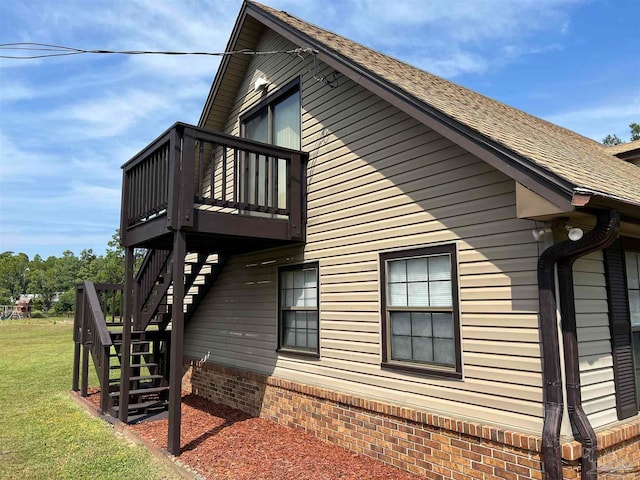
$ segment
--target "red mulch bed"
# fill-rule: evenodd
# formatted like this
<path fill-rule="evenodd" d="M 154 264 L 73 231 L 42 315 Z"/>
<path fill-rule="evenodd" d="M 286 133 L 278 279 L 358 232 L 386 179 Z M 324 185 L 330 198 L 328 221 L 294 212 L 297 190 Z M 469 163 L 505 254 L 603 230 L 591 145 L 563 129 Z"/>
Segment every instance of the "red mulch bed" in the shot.
<path fill-rule="evenodd" d="M 262 418 L 254 418 L 243 412 L 220 404 L 216 404 L 191 394 L 183 395 L 181 437 L 182 451 L 179 460 L 211 480 L 417 480 L 423 477 L 405 472 L 376 460 L 350 452 L 341 447 L 324 443 L 313 436 L 296 429 L 283 426 Z M 129 426 L 141 436 L 166 449 L 168 420 L 146 422 Z M 99 406 L 99 391 L 93 390 L 88 399 Z"/>

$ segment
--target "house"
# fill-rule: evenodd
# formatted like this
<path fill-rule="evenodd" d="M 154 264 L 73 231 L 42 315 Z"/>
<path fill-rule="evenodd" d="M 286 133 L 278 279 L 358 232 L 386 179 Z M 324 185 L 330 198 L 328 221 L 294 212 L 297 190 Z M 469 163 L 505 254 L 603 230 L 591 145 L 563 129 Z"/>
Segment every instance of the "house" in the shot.
<path fill-rule="evenodd" d="M 636 140 L 624 143 L 608 147 L 607 152 L 615 156 L 624 160 L 632 163 L 636 165 L 640 165 L 640 140 Z"/>
<path fill-rule="evenodd" d="M 169 405 L 169 452 L 180 453 L 180 388 L 311 433 L 320 438 L 430 478 L 591 478 L 634 471 L 640 461 L 640 312 L 640 168 L 589 139 L 437 77 L 282 12 L 247 0 L 242 7 L 226 50 L 272 52 L 267 55 L 229 54 L 221 63 L 197 127 L 176 123 L 123 167 L 122 242 L 128 249 L 123 317 L 116 316 L 117 287 L 87 283 L 79 287 L 75 336 L 74 389 L 86 393 L 86 368 L 91 353 L 104 389 L 110 382 L 110 365 L 121 371 L 116 389 L 102 399 L 102 410 L 127 422 Z M 133 249 L 148 248 L 143 267 L 133 276 Z"/>

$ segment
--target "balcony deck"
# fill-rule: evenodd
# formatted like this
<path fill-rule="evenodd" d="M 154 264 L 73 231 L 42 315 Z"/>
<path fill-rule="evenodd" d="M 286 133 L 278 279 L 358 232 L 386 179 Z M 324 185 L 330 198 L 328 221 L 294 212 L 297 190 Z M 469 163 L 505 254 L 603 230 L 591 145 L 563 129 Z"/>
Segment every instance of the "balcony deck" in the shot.
<path fill-rule="evenodd" d="M 237 253 L 305 241 L 305 203 L 304 198 L 306 153 L 209 131 L 181 123 L 176 123 L 123 166 L 123 186 L 121 220 L 121 235 L 123 246 L 164 249 L 171 248 L 174 231 L 185 231 L 189 251 L 221 251 Z"/>

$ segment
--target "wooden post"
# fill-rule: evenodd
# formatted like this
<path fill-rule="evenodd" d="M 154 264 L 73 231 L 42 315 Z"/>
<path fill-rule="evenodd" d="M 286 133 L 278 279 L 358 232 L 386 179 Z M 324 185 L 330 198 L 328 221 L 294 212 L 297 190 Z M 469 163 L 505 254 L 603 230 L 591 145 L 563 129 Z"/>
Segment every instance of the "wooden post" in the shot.
<path fill-rule="evenodd" d="M 100 382 L 106 392 L 101 392 L 100 410 L 102 414 L 108 413 L 109 408 L 110 398 L 108 394 L 109 390 L 109 384 L 110 364 L 109 351 L 111 347 L 103 347 L 100 352 L 100 369 L 101 367 L 100 373 L 101 377 Z"/>
<path fill-rule="evenodd" d="M 72 389 L 74 391 L 79 391 L 79 381 L 80 359 L 80 343 L 75 341 L 74 346 L 74 364 L 73 368 Z"/>
<path fill-rule="evenodd" d="M 84 343 L 82 346 L 82 362 L 81 385 L 81 397 L 87 397 L 88 393 L 88 375 L 89 359 L 90 347 Z"/>
<path fill-rule="evenodd" d="M 287 207 L 289 218 L 290 237 L 293 239 L 304 239 L 304 218 L 303 214 L 304 188 L 303 182 L 304 178 L 303 169 L 304 163 L 302 162 L 300 154 L 293 154 L 288 164 L 287 179 Z"/>
<path fill-rule="evenodd" d="M 133 303 L 133 289 L 134 277 L 133 273 L 134 267 L 134 247 L 126 247 L 125 265 L 124 300 L 123 328 L 121 349 L 120 347 L 121 357 L 120 393 L 119 402 L 119 419 L 126 423 L 128 419 L 129 392 L 130 380 L 130 363 L 131 341 L 131 326 Z"/>
<path fill-rule="evenodd" d="M 186 247 L 186 234 L 182 231 L 175 231 L 174 236 L 173 263 L 173 290 L 171 343 L 170 358 L 169 403 L 168 438 L 168 453 L 178 456 L 180 452 L 181 410 L 181 389 L 183 358 L 184 307 L 184 298 L 185 292 L 184 279 Z"/>

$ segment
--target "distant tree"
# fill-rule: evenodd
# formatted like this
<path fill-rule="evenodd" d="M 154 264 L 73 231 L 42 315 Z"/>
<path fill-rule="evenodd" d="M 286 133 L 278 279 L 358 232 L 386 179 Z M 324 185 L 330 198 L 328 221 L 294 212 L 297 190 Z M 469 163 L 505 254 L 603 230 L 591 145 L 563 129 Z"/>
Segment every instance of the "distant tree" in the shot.
<path fill-rule="evenodd" d="M 617 135 L 613 134 L 614 135 L 608 134 L 602 141 L 602 143 L 606 146 L 612 146 L 624 143 Z"/>
<path fill-rule="evenodd" d="M 0 302 L 4 304 L 9 303 L 13 303 L 18 300 L 21 294 L 26 294 L 29 283 L 29 259 L 27 255 L 23 253 L 15 254 L 9 250 L 0 254 Z"/>
<path fill-rule="evenodd" d="M 609 134 L 602 140 L 602 144 L 606 146 L 612 146 L 620 144 L 625 143 L 624 141 L 614 134 L 613 135 Z M 637 122 L 633 122 L 629 124 L 630 132 L 630 141 L 639 140 L 640 138 L 640 124 L 636 123 Z"/>
<path fill-rule="evenodd" d="M 29 273 L 30 283 L 30 292 L 38 295 L 39 302 L 43 311 L 49 311 L 57 293 L 63 291 L 61 277 L 57 269 L 58 265 L 58 259 L 54 256 L 49 256 L 46 261 L 32 262 Z"/>
<path fill-rule="evenodd" d="M 64 313 L 73 311 L 75 302 L 75 290 L 76 289 L 72 288 L 59 295 L 58 300 L 52 304 L 52 309 L 57 313 Z"/>
<path fill-rule="evenodd" d="M 102 257 L 99 257 L 94 254 L 92 249 L 85 249 L 81 252 L 79 260 L 80 262 L 80 267 L 78 273 L 78 281 L 91 280 L 97 278 L 99 268 Z"/>

